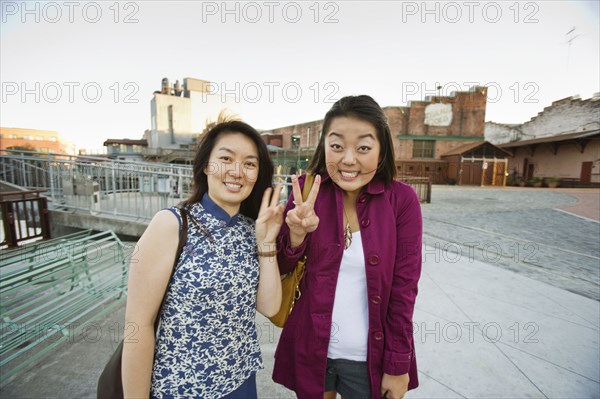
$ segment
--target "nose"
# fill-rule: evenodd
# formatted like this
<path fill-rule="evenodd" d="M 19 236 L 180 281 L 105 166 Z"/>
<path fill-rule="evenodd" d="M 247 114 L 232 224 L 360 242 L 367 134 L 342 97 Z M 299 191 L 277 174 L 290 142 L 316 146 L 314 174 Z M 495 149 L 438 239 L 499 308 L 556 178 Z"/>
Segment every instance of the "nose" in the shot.
<path fill-rule="evenodd" d="M 355 164 L 356 160 L 355 156 L 354 155 L 354 151 L 351 149 L 349 149 L 344 152 L 344 156 L 342 160 L 342 162 L 346 165 L 351 165 Z"/>
<path fill-rule="evenodd" d="M 226 167 L 226 174 L 227 174 L 233 177 L 239 177 L 242 175 L 241 164 L 238 162 L 234 162 L 227 166 Z"/>

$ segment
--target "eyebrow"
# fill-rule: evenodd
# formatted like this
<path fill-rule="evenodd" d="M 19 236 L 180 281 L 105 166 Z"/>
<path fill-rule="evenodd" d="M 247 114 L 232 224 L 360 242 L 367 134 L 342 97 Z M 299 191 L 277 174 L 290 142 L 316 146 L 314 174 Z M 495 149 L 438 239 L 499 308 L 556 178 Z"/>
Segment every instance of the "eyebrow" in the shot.
<path fill-rule="evenodd" d="M 365 138 L 370 138 L 374 140 L 375 140 L 375 136 L 373 134 L 369 133 L 366 134 L 362 135 L 361 134 L 358 138 L 359 140 Z M 330 131 L 329 136 L 336 136 L 342 139 L 345 137 L 341 134 L 335 132 L 331 132 Z"/>
<path fill-rule="evenodd" d="M 223 151 L 227 152 L 231 154 L 235 154 L 235 152 L 230 149 L 226 147 L 222 147 L 217 150 L 219 151 Z M 258 156 L 253 155 L 250 155 L 246 156 L 246 159 L 251 158 L 258 160 L 259 159 Z"/>

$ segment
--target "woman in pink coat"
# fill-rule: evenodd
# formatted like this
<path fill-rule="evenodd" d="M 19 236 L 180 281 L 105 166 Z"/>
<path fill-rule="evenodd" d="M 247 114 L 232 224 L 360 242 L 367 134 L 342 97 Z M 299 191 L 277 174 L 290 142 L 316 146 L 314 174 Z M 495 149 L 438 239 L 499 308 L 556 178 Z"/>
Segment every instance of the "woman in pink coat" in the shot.
<path fill-rule="evenodd" d="M 392 140 L 387 119 L 379 105 L 369 95 L 343 97 L 326 114 L 318 147 L 308 169 L 316 176 L 310 195 L 304 204 L 300 196 L 305 177 L 293 178 L 293 192 L 285 211 L 285 221 L 278 238 L 280 273 L 288 273 L 304 254 L 307 258 L 306 273 L 301 282 L 301 294 L 283 330 L 275 355 L 273 380 L 295 391 L 299 399 L 334 398 L 338 392 L 344 399 L 359 398 L 402 398 L 407 391 L 418 386 L 416 363 L 412 331 L 412 318 L 421 268 L 422 221 L 419 199 L 411 187 L 395 180 L 396 172 Z"/>

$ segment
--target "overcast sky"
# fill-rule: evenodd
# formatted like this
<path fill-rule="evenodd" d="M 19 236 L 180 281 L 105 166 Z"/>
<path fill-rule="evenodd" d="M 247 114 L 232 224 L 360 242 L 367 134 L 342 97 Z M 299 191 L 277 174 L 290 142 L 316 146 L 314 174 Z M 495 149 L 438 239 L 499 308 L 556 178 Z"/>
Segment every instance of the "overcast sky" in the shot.
<path fill-rule="evenodd" d="M 0 58 L 1 92 L 0 126 L 57 130 L 83 148 L 100 148 L 106 138 L 139 138 L 150 125 L 150 100 L 165 76 L 172 82 L 189 76 L 210 81 L 242 103 L 242 119 L 263 130 L 322 118 L 334 100 L 349 94 L 370 94 L 383 106 L 402 105 L 434 95 L 439 84 L 443 95 L 477 84 L 490 86 L 486 121 L 517 124 L 528 120 L 556 100 L 576 94 L 587 99 L 600 90 L 599 2 L 552 1 L 442 2 L 343 1 L 321 2 L 196 2 L 190 1 L 24 2 L 1 1 Z"/>

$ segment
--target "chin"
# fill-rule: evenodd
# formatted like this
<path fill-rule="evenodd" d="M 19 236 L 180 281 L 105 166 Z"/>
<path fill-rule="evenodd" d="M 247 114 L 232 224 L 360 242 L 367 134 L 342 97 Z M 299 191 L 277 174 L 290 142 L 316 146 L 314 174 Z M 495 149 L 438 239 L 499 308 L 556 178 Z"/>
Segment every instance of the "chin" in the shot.
<path fill-rule="evenodd" d="M 341 179 L 337 179 L 336 183 L 341 189 L 345 191 L 352 192 L 360 189 L 367 183 L 363 183 L 362 180 L 358 180 L 351 182 L 345 181 Z"/>

